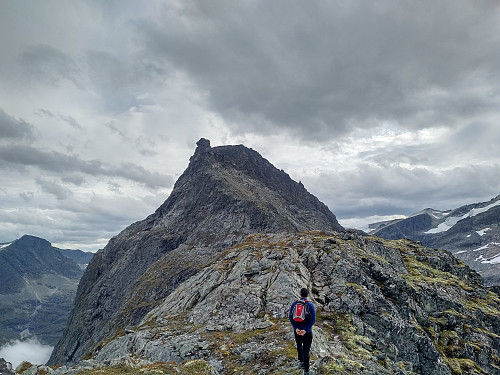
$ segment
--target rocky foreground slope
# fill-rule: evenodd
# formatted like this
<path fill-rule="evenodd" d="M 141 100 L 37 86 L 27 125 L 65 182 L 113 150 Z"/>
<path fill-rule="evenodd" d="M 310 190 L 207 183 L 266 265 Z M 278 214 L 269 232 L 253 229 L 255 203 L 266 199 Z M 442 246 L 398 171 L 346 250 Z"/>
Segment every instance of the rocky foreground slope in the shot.
<path fill-rule="evenodd" d="M 105 248 L 95 254 L 80 282 L 74 307 L 64 334 L 48 362 L 53 365 L 73 363 L 87 356 L 104 340 L 108 340 L 126 327 L 139 323 L 146 314 L 173 291 L 179 284 L 198 272 L 217 257 L 221 251 L 241 241 L 248 235 L 254 233 L 293 233 L 315 229 L 334 231 L 343 229 L 326 206 L 306 190 L 302 184 L 294 181 L 283 171 L 277 169 L 254 150 L 241 146 L 229 146 L 211 147 L 208 140 L 201 138 L 186 170 L 179 178 L 169 198 L 149 217 L 130 226 L 109 241 Z"/>
<path fill-rule="evenodd" d="M 263 234 L 248 236 L 246 240 L 222 252 L 215 261 L 177 287 L 175 291 L 164 299 L 136 326 L 120 331 L 114 338 L 102 342 L 82 361 L 72 367 L 44 368 L 50 374 L 178 374 L 301 374 L 294 364 L 295 352 L 292 333 L 287 317 L 288 309 L 300 287 L 309 286 L 318 312 L 312 349 L 313 369 L 317 374 L 422 374 L 426 375 L 471 374 L 500 374 L 500 297 L 484 287 L 480 276 L 448 252 L 427 248 L 408 240 L 391 241 L 344 232 L 328 234 L 319 230 L 296 234 Z"/>

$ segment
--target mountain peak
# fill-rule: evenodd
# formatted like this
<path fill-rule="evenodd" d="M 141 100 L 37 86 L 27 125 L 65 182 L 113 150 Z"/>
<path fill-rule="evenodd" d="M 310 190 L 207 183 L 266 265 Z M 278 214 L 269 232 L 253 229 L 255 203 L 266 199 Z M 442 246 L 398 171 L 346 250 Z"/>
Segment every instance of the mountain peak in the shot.
<path fill-rule="evenodd" d="M 0 322 L 0 346 L 7 341 L 21 338 L 22 332 L 29 332 L 35 335 L 44 343 L 55 344 L 61 335 L 74 298 L 79 280 L 83 273 L 79 266 L 72 260 L 60 253 L 59 249 L 52 247 L 49 241 L 35 236 L 25 235 L 10 243 L 2 245 L 0 253 L 0 294 L 2 298 L 2 312 Z"/>
<path fill-rule="evenodd" d="M 51 243 L 45 239 L 36 236 L 30 235 L 23 235 L 22 237 L 15 241 L 19 244 L 37 244 L 47 246 L 51 246 Z"/>
<path fill-rule="evenodd" d="M 50 363 L 56 364 L 76 361 L 91 350 L 102 340 L 113 335 L 117 328 L 135 324 L 161 300 L 171 293 L 178 284 L 196 273 L 216 258 L 221 251 L 241 241 L 248 235 L 258 233 L 294 233 L 312 230 L 321 230 L 329 232 L 344 230 L 333 213 L 301 184 L 294 181 L 283 171 L 276 168 L 256 151 L 241 145 L 211 147 L 209 140 L 202 138 L 197 143 L 197 147 L 187 168 L 176 182 L 170 196 L 155 212 L 145 219 L 131 225 L 109 241 L 105 248 L 95 254 L 81 281 L 73 312 L 66 331 L 53 353 Z M 92 316 L 88 316 L 88 311 L 93 311 Z"/>
<path fill-rule="evenodd" d="M 197 147 L 197 148 L 195 152 L 205 150 L 211 148 L 210 144 L 210 140 L 203 138 L 202 138 L 196 143 Z"/>

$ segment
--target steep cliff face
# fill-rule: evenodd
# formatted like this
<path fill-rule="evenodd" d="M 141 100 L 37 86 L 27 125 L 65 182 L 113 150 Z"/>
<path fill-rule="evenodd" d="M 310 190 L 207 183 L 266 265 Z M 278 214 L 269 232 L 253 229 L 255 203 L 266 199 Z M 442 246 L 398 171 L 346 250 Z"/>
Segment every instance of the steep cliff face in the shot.
<path fill-rule="evenodd" d="M 37 237 L 26 235 L 9 244 L 4 244 L 0 249 L 0 345 L 12 339 L 20 339 L 21 332 L 29 332 L 45 344 L 55 345 L 62 333 L 69 315 L 79 280 L 83 272 L 77 264 L 63 255 L 47 241 Z"/>
<path fill-rule="evenodd" d="M 195 274 L 218 255 L 220 251 L 236 243 L 252 233 L 286 233 L 317 229 L 331 231 L 342 230 L 334 215 L 299 183 L 294 182 L 285 172 L 278 170 L 256 152 L 243 146 L 224 146 L 212 148 L 208 140 L 201 139 L 188 167 L 176 183 L 170 196 L 156 212 L 144 220 L 131 225 L 113 239 L 94 256 L 80 282 L 74 308 L 64 335 L 54 350 L 49 363 L 54 364 L 75 362 L 94 350 L 101 341 L 138 322 L 162 299 L 169 295 L 182 281 Z"/>
<path fill-rule="evenodd" d="M 500 297 L 484 287 L 480 276 L 448 252 L 427 248 L 408 240 L 390 241 L 343 232 L 330 234 L 318 231 L 296 234 L 250 235 L 246 240 L 220 253 L 216 260 L 180 285 L 143 319 L 141 323 L 97 347 L 86 361 L 79 363 L 75 369 L 64 366 L 54 371 L 54 375 L 77 373 L 84 366 L 87 374 L 113 373 L 114 368 L 129 374 L 146 372 L 154 368 L 166 373 L 229 374 L 302 374 L 295 364 L 296 353 L 287 313 L 300 288 L 308 286 L 317 311 L 312 351 L 312 367 L 316 374 L 409 375 L 500 374 Z"/>

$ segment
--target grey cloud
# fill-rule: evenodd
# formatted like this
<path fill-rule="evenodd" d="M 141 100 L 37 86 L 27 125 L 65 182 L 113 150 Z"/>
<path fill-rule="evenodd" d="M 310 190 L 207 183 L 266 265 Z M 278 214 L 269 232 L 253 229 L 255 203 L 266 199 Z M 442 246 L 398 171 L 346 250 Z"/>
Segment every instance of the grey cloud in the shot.
<path fill-rule="evenodd" d="M 68 182 L 72 184 L 81 186 L 82 185 L 86 182 L 85 178 L 81 175 L 75 174 L 63 174 L 65 175 L 61 176 L 61 180 L 64 182 Z"/>
<path fill-rule="evenodd" d="M 25 202 L 29 202 L 33 200 L 34 198 L 34 192 L 23 192 L 19 193 L 19 195 Z"/>
<path fill-rule="evenodd" d="M 13 365 L 14 369 L 24 361 L 29 361 L 35 364 L 43 364 L 48 360 L 54 347 L 41 344 L 35 337 L 24 341 L 16 340 L 5 345 L 0 348 L 0 357 L 4 358 Z"/>
<path fill-rule="evenodd" d="M 137 96 L 141 92 L 164 86 L 169 74 L 167 69 L 160 64 L 148 60 L 148 58 L 142 55 L 135 55 L 132 53 L 126 56 L 126 59 L 108 51 L 98 50 L 91 50 L 86 53 L 86 61 L 89 78 L 95 90 L 105 102 L 109 110 L 116 111 L 124 111 L 133 106 L 144 103 L 145 99 L 138 99 Z"/>
<path fill-rule="evenodd" d="M 429 207 L 442 210 L 456 208 L 467 203 L 473 203 L 490 199 L 498 195 L 498 177 L 500 173 L 500 164 L 495 164 L 490 166 L 478 165 L 471 165 L 440 171 L 435 171 L 425 168 L 409 169 L 398 166 L 383 166 L 366 164 L 354 166 L 351 172 L 345 172 L 340 175 L 330 175 L 324 174 L 314 179 L 304 179 L 304 184 L 326 204 L 340 218 L 364 217 L 374 215 L 408 215 Z"/>
<path fill-rule="evenodd" d="M 373 164 L 379 167 L 386 168 L 404 165 L 412 167 L 423 167 L 431 169 L 449 169 L 457 165 L 467 166 L 480 160 L 491 166 L 500 163 L 500 150 L 497 146 L 500 141 L 500 134 L 496 123 L 472 122 L 464 124 L 439 135 L 430 133 L 431 141 L 419 140 L 412 143 L 395 141 L 376 149 L 360 152 L 355 158 L 363 163 Z"/>
<path fill-rule="evenodd" d="M 474 90 L 481 86 L 490 93 L 500 72 L 500 55 L 497 51 L 499 30 L 494 2 L 471 3 L 460 1 L 397 3 L 387 1 L 367 2 L 320 2 L 311 4 L 297 1 L 255 2 L 195 2 L 184 3 L 180 11 L 168 9 L 155 21 L 147 19 L 135 23 L 145 45 L 145 54 L 185 71 L 208 93 L 211 105 L 225 117 L 255 131 L 269 131 L 270 127 L 289 128 L 306 138 L 321 139 L 342 135 L 353 126 L 371 127 L 371 119 L 396 119 L 402 127 L 416 128 L 432 126 L 437 122 L 448 121 L 460 115 L 481 113 L 485 106 L 491 109 L 498 101 L 498 93 L 484 102 Z M 435 92 L 443 92 L 438 100 L 433 96 Z"/>
<path fill-rule="evenodd" d="M 56 117 L 51 111 L 47 109 L 39 108 L 35 113 L 40 116 L 52 118 Z"/>
<path fill-rule="evenodd" d="M 72 82 L 78 87 L 83 87 L 80 76 L 82 72 L 72 57 L 60 50 L 48 45 L 36 45 L 23 52 L 20 58 L 23 65 L 27 73 L 33 78 L 41 82 L 54 86 L 58 85 L 63 80 L 67 80 Z"/>
<path fill-rule="evenodd" d="M 60 118 L 71 126 L 77 129 L 82 130 L 83 130 L 83 128 L 73 117 L 65 115 L 61 115 Z"/>
<path fill-rule="evenodd" d="M 0 139 L 34 141 L 34 127 L 30 124 L 21 119 L 17 119 L 10 116 L 1 109 L 0 110 Z"/>
<path fill-rule="evenodd" d="M 35 113 L 41 116 L 51 118 L 56 118 L 61 120 L 65 122 L 76 129 L 83 130 L 83 127 L 71 116 L 67 115 L 55 114 L 49 110 L 41 108 L 40 107 Z"/>
<path fill-rule="evenodd" d="M 37 183 L 41 188 L 44 192 L 55 196 L 58 200 L 64 200 L 72 196 L 72 191 L 67 188 L 55 182 L 39 179 L 36 180 Z"/>
<path fill-rule="evenodd" d="M 122 138 L 126 140 L 131 140 L 131 138 L 126 134 L 124 130 L 117 126 L 114 121 L 113 121 L 105 124 L 106 127 L 110 129 L 112 133 L 114 133 L 118 135 Z"/>
<path fill-rule="evenodd" d="M 131 163 L 125 163 L 118 167 L 109 166 L 98 160 L 83 160 L 74 155 L 67 155 L 53 151 L 43 151 L 29 146 L 7 145 L 0 145 L 0 161 L 8 165 L 25 167 L 30 166 L 39 168 L 43 170 L 59 173 L 69 173 L 67 174 L 81 173 L 96 176 L 120 177 L 141 183 L 153 189 L 169 187 L 173 184 L 173 178 L 156 172 L 152 172 L 148 171 L 141 166 Z"/>
<path fill-rule="evenodd" d="M 146 171 L 143 167 L 133 163 L 123 163 L 122 165 L 114 170 L 116 174 L 127 179 L 141 182 L 151 187 L 165 187 L 173 185 L 173 177 L 167 177 L 155 172 L 150 172 Z"/>

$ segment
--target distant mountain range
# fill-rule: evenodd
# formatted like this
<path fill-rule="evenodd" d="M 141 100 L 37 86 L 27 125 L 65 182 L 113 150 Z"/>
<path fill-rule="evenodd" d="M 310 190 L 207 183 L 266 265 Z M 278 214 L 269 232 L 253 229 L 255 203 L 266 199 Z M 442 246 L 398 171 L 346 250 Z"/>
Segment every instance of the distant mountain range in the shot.
<path fill-rule="evenodd" d="M 79 281 L 84 271 L 85 266 L 94 254 L 80 251 L 62 250 L 54 247 L 47 241 L 41 238 L 26 235 L 10 243 L 0 244 L 0 345 L 12 340 L 32 335 L 36 336 L 42 344 L 54 345 L 61 335 L 71 308 Z"/>
<path fill-rule="evenodd" d="M 63 255 L 71 259 L 78 264 L 80 268 L 85 269 L 88 265 L 94 254 L 95 253 L 89 252 L 85 252 L 81 250 L 64 249 L 54 248 L 57 250 Z"/>
<path fill-rule="evenodd" d="M 397 239 L 406 238 L 421 242 L 425 246 L 448 250 L 482 275 L 487 285 L 500 285 L 500 195 L 488 201 L 466 205 L 452 210 L 442 211 L 427 208 L 406 218 L 370 224 L 370 234 L 387 239 Z"/>

